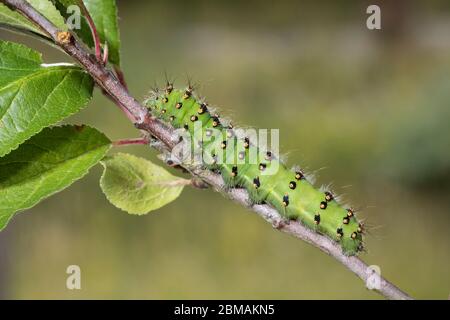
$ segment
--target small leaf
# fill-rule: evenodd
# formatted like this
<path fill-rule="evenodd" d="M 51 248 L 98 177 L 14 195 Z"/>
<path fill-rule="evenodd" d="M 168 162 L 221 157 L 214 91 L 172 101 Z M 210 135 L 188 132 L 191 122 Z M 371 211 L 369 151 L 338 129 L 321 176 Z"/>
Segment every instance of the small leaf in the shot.
<path fill-rule="evenodd" d="M 100 181 L 101 188 L 110 202 L 117 207 L 131 214 L 141 215 L 160 208 L 176 199 L 182 191 L 184 186 L 190 183 L 188 180 L 182 179 L 172 175 L 163 168 L 154 164 L 148 160 L 128 154 L 119 153 L 111 157 L 106 158 L 101 162 L 104 167 L 104 171 Z"/>
<path fill-rule="evenodd" d="M 109 51 L 109 61 L 115 65 L 120 66 L 120 40 L 117 8 L 115 0 L 82 0 L 96 26 L 97 31 L 102 44 L 107 43 Z M 82 20 L 81 28 L 74 30 L 79 37 L 90 47 L 95 47 L 90 29 L 85 19 Z M 72 5 L 77 5 L 80 0 L 56 0 L 56 6 L 60 11 L 63 16 L 68 17 L 67 8 Z"/>
<path fill-rule="evenodd" d="M 92 96 L 93 86 L 93 80 L 84 70 L 72 65 L 41 65 L 41 59 L 40 54 L 20 44 L 0 41 L 0 157 L 5 155 L 45 127 L 54 124 L 79 111 L 85 106 Z"/>
<path fill-rule="evenodd" d="M 6 6 L 4 4 L 0 4 L 0 25 L 1 23 L 22 29 L 26 29 L 34 33 L 40 34 L 48 38 L 48 36 L 31 22 L 19 13 L 11 10 Z M 50 21 L 58 28 L 63 31 L 67 31 L 67 26 L 65 23 L 64 19 L 54 5 L 50 0 L 27 0 L 32 6 Z"/>
<path fill-rule="evenodd" d="M 89 169 L 102 159 L 111 146 L 110 140 L 104 135 L 93 128 L 82 126 L 67 126 L 47 128 L 21 145 L 17 150 L 0 159 L 0 231 L 4 228 L 15 212 L 32 207 L 42 200 L 67 187 L 85 175 Z"/>

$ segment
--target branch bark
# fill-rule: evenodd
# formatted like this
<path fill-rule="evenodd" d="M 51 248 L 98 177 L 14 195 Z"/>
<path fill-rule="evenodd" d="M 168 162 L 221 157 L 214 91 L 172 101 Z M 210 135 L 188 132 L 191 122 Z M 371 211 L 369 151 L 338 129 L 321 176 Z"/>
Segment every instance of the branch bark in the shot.
<path fill-rule="evenodd" d="M 146 108 L 130 95 L 119 79 L 92 55 L 88 53 L 82 45 L 72 36 L 69 41 L 60 42 L 60 31 L 56 27 L 24 0 L 0 0 L 11 9 L 17 11 L 26 17 L 52 38 L 55 43 L 74 59 L 93 77 L 96 82 L 126 114 L 138 129 L 142 130 L 164 144 L 158 149 L 171 150 L 176 143 L 173 138 L 172 130 L 157 119 L 151 116 Z M 191 174 L 199 178 L 208 184 L 216 191 L 221 193 L 237 203 L 256 213 L 279 230 L 302 240 L 316 247 L 337 260 L 366 283 L 372 275 L 367 264 L 357 257 L 349 257 L 344 255 L 339 245 L 327 237 L 319 234 L 296 222 L 285 224 L 277 211 L 269 205 L 251 205 L 247 191 L 243 189 L 235 189 L 227 190 L 220 175 L 204 170 L 186 168 Z M 387 299 L 403 299 L 408 300 L 412 298 L 393 284 L 380 276 L 379 278 L 380 284 L 376 290 Z"/>

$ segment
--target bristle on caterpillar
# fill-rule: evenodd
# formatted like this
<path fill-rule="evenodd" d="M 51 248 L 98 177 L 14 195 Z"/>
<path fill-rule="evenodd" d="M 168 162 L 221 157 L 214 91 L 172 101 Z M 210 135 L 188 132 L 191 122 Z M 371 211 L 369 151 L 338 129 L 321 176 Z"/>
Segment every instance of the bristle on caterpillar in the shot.
<path fill-rule="evenodd" d="M 145 104 L 153 115 L 175 129 L 183 129 L 187 133 L 194 135 L 196 126 L 202 129 L 202 140 L 198 143 L 204 155 L 209 148 L 216 151 L 207 151 L 211 162 L 205 163 L 205 167 L 221 174 L 227 188 L 242 187 L 248 191 L 250 199 L 253 203 L 267 203 L 274 207 L 286 221 L 296 220 L 313 230 L 327 236 L 340 244 L 345 254 L 354 255 L 364 250 L 363 238 L 364 226 L 356 217 L 353 209 L 344 207 L 338 203 L 339 198 L 327 188 L 314 188 L 313 183 L 313 177 L 309 175 L 299 167 L 295 167 L 291 170 L 285 165 L 280 156 L 265 148 L 261 148 L 254 144 L 252 137 L 243 134 L 228 121 L 223 119 L 205 102 L 197 97 L 192 84 L 184 89 L 175 89 L 172 83 L 168 82 L 163 90 L 153 90 Z M 253 162 L 248 161 L 252 152 L 258 155 L 257 161 Z M 278 168 L 273 174 L 268 174 L 274 166 Z M 217 152 L 223 152 L 222 159 Z"/>

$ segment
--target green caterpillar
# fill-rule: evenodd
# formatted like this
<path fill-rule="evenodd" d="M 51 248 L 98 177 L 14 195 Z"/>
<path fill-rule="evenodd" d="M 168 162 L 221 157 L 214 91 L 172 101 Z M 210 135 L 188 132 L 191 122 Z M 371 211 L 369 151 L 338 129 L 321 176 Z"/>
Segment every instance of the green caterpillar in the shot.
<path fill-rule="evenodd" d="M 297 220 L 313 230 L 327 236 L 340 244 L 345 254 L 354 256 L 364 249 L 363 242 L 364 226 L 355 216 L 353 209 L 346 209 L 339 205 L 334 195 L 329 191 L 322 191 L 317 189 L 310 183 L 302 170 L 298 169 L 290 170 L 273 153 L 255 145 L 250 137 L 237 135 L 238 129 L 229 124 L 211 111 L 206 103 L 201 102 L 195 95 L 191 86 L 184 90 L 175 89 L 171 83 L 168 83 L 164 90 L 153 90 L 152 95 L 145 102 L 146 107 L 150 110 L 151 114 L 176 129 L 181 129 L 191 136 L 199 135 L 195 129 L 201 128 L 198 146 L 203 157 L 203 164 L 206 168 L 220 172 L 227 187 L 241 187 L 248 190 L 251 200 L 255 203 L 267 203 L 271 205 L 287 220 Z M 213 140 L 212 135 L 213 128 L 216 133 Z M 272 174 L 265 174 L 275 168 Z M 223 152 L 220 158 L 218 150 Z M 256 162 L 250 160 L 254 159 L 256 154 Z"/>

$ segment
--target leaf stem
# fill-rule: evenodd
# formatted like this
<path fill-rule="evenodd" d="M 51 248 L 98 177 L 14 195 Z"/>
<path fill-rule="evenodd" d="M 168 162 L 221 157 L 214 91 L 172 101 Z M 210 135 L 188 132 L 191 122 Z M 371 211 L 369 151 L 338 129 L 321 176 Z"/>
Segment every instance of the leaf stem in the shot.
<path fill-rule="evenodd" d="M 37 25 L 45 32 L 69 55 L 84 67 L 97 83 L 112 99 L 123 110 L 130 115 L 129 117 L 136 127 L 162 142 L 160 147 L 154 146 L 161 151 L 169 151 L 174 147 L 176 140 L 171 129 L 150 114 L 148 110 L 129 94 L 127 90 L 114 74 L 105 68 L 101 61 L 96 61 L 92 59 L 82 46 L 77 43 L 76 39 L 68 43 L 57 43 L 57 37 L 58 29 L 27 2 L 22 0 L 0 0 L 10 8 L 19 12 Z M 251 203 L 248 192 L 244 189 L 233 188 L 229 189 L 225 187 L 222 177 L 218 174 L 206 170 L 186 168 L 191 174 L 237 203 L 253 211 L 281 231 L 303 240 L 321 250 L 341 263 L 350 271 L 367 283 L 372 274 L 368 272 L 369 266 L 356 256 L 349 257 L 344 255 L 340 246 L 334 241 L 311 230 L 298 222 L 292 222 L 288 224 L 282 224 L 283 220 L 279 213 L 272 207 L 268 205 L 255 205 Z M 375 290 L 388 299 L 413 299 L 393 284 L 380 276 L 380 286 Z"/>
<path fill-rule="evenodd" d="M 209 188 L 209 185 L 205 183 L 205 182 L 198 178 L 192 177 L 194 178 L 189 179 L 185 179 L 181 178 L 173 181 L 160 183 L 160 185 L 171 187 L 182 186 L 190 186 L 194 188 L 201 189 L 205 189 Z"/>
<path fill-rule="evenodd" d="M 113 142 L 113 146 L 121 146 L 138 145 L 145 145 L 149 144 L 149 140 L 146 138 L 130 138 L 132 139 L 128 139 L 118 140 Z"/>
<path fill-rule="evenodd" d="M 88 10 L 85 5 L 84 6 L 83 0 L 78 0 L 79 5 L 82 12 L 84 16 L 85 16 L 91 31 L 95 47 L 95 55 L 98 62 L 103 61 L 102 53 L 101 48 L 101 43 L 97 29 L 93 20 Z"/>

